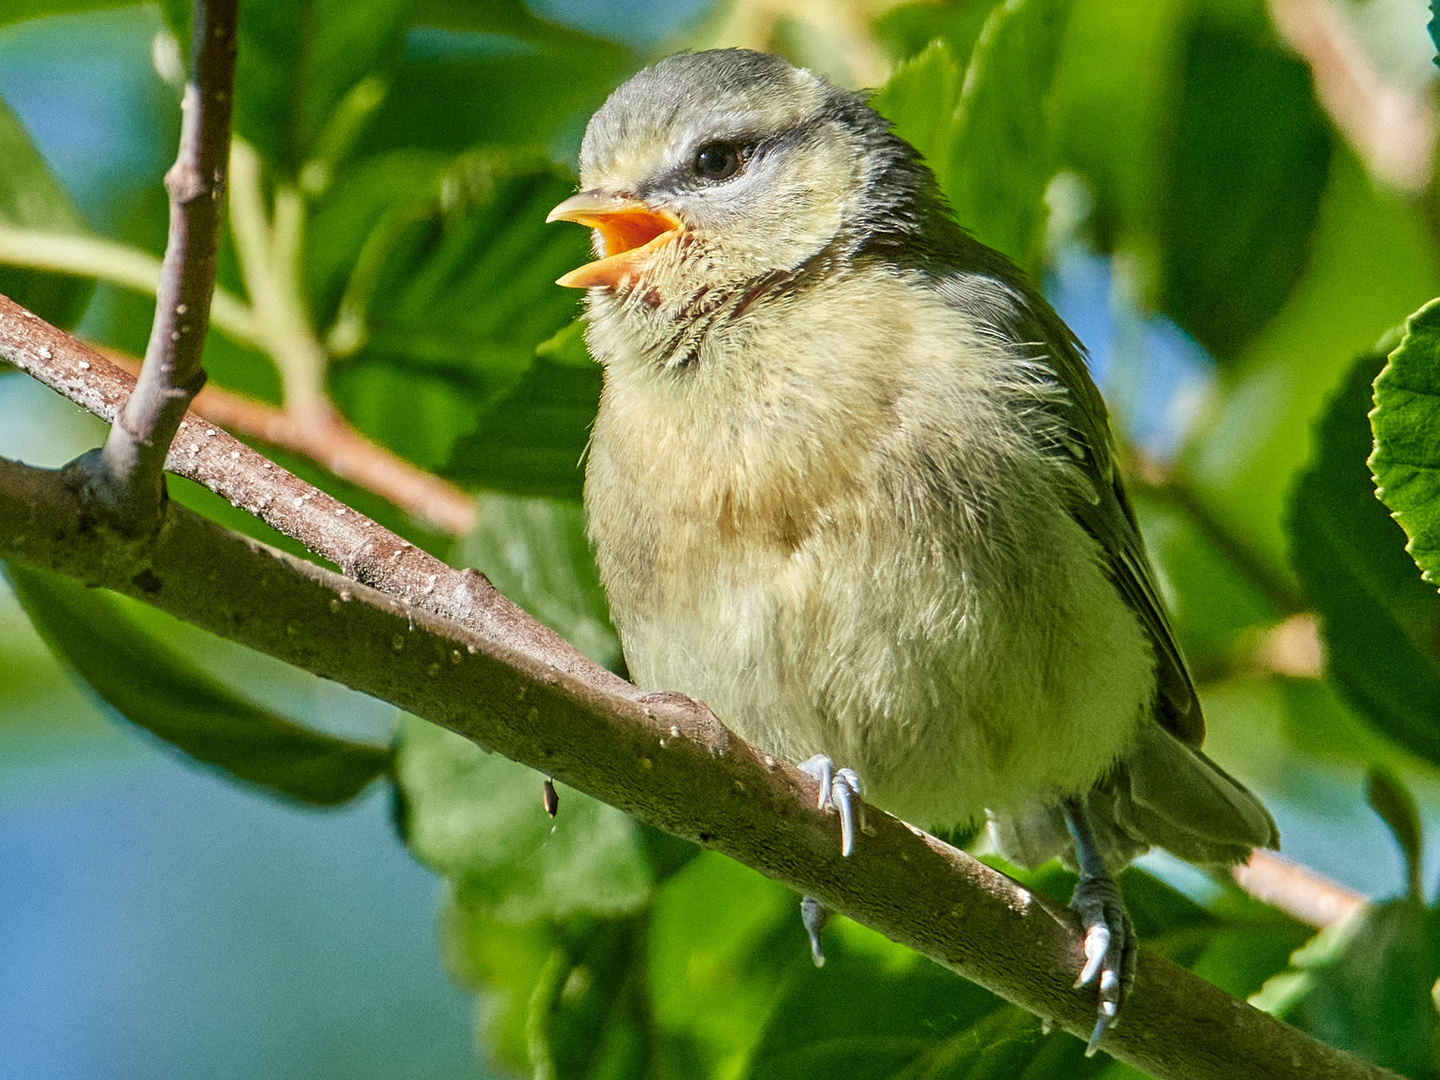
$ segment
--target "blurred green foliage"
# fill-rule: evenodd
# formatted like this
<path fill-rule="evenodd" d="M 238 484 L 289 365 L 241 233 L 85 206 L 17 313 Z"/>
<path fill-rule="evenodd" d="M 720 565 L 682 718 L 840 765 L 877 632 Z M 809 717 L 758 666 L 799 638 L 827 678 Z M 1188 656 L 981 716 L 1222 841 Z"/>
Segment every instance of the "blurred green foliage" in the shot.
<path fill-rule="evenodd" d="M 1146 945 L 1317 1034 L 1416 1078 L 1435 1076 L 1437 921 L 1422 892 L 1423 824 L 1440 790 L 1440 597 L 1414 564 L 1435 573 L 1436 307 L 1415 314 L 1406 337 L 1381 338 L 1440 292 L 1440 244 L 1424 200 L 1377 185 L 1319 106 L 1306 64 L 1278 40 L 1261 0 L 953 0 L 895 6 L 874 23 L 872 41 L 896 66 L 875 104 L 928 158 L 961 222 L 1038 277 L 1054 273 L 1068 244 L 1114 260 L 1116 294 L 1173 322 L 1210 353 L 1206 398 L 1173 461 L 1140 472 L 1134 502 L 1212 723 L 1214 755 L 1298 822 L 1300 844 L 1324 851 L 1323 832 L 1362 807 L 1361 777 L 1401 842 L 1411 894 L 1319 936 L 1222 881 L 1128 870 L 1122 885 Z M 485 571 L 503 591 L 603 664 L 624 665 L 585 539 L 578 499 L 601 374 L 586 356 L 574 296 L 551 282 L 587 256 L 582 230 L 544 227 L 544 213 L 572 188 L 571 165 L 585 118 L 645 58 L 632 48 L 541 19 L 517 0 L 243 1 L 235 128 L 261 155 L 267 207 L 295 200 L 295 300 L 325 352 L 328 395 L 367 437 L 474 494 L 478 521 L 466 536 L 448 536 L 283 449 L 273 456 L 431 551 Z M 136 606 L 13 566 L 14 588 L 54 653 L 110 707 L 192 757 L 286 798 L 334 803 L 380 776 L 393 785 L 402 837 L 448 884 L 439 945 L 453 976 L 483 996 L 482 1040 L 497 1069 L 542 1077 L 1073 1077 L 1134 1075 L 863 927 L 839 919 L 826 930 L 828 966 L 812 967 L 794 894 L 742 867 L 658 833 L 568 788 L 553 822 L 541 805 L 542 777 L 410 717 L 398 723 L 389 749 L 298 715 L 277 671 L 238 665 L 233 650 L 148 616 Z M 2 264 L 0 290 L 102 342 L 138 353 L 149 330 L 149 299 L 81 278 Z M 0 225 L 82 236 L 91 229 L 11 111 L 0 100 Z M 8 733 L 54 726 L 66 692 L 17 626 L 0 622 L 0 721 Z M 286 398 L 276 357 L 212 332 L 205 359 L 214 384 L 271 403 Z M 101 213 L 115 239 L 158 255 L 166 216 L 156 173 Z M 1315 616 L 1326 652 L 1323 672 L 1267 659 L 1284 619 Z M 271 543 L 289 543 L 205 491 L 171 481 L 175 499 Z M 0 23 L 114 6 L 82 0 L 18 0 L 0 11 Z M 153 25 L 183 54 L 189 7 L 167 0 Z M 219 281 L 244 296 L 248 269 L 227 236 Z M 1051 865 L 1024 880 L 1063 899 L 1073 880 Z M 1377 874 L 1371 850 L 1354 852 L 1335 872 Z M 1377 500 L 1368 457 L 1399 525 Z M 173 140 L 173 115 L 151 133 Z"/>
<path fill-rule="evenodd" d="M 0 99 L 0 159 L 7 163 L 0 173 L 0 226 L 66 233 L 86 233 L 88 229 L 83 218 L 50 171 L 12 110 Z M 59 326 L 69 329 L 78 321 L 95 289 L 92 281 L 0 265 L 0 292 Z"/>

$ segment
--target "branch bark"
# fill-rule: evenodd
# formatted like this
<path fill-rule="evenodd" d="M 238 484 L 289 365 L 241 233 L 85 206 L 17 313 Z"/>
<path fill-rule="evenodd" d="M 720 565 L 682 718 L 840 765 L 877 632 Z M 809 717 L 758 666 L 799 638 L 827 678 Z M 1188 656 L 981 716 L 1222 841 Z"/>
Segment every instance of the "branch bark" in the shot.
<path fill-rule="evenodd" d="M 170 198 L 169 236 L 157 294 L 156 311 L 140 379 L 116 420 L 100 454 L 87 463 L 91 496 L 126 530 L 141 533 L 158 525 L 163 505 L 163 463 L 181 419 L 204 381 L 201 359 L 215 277 L 226 163 L 229 148 L 237 35 L 236 16 L 237 0 L 195 0 L 192 7 L 191 74 L 184 91 L 182 131 L 178 156 L 165 181 Z"/>
<path fill-rule="evenodd" d="M 726 854 L 911 947 L 1007 999 L 1083 1038 L 1094 1022 L 1094 991 L 1072 989 L 1083 950 L 1073 914 L 951 847 L 871 808 L 854 856 L 841 858 L 835 819 L 817 810 L 815 782 L 730 734 L 702 705 L 673 694 L 648 695 L 589 661 L 513 607 L 474 571 L 455 573 L 191 415 L 171 448 L 171 464 L 334 558 L 348 577 L 249 541 L 172 504 L 154 535 L 135 539 L 92 521 L 73 473 L 35 469 L 0 459 L 0 556 L 46 568 L 130 595 L 213 632 L 400 706 L 618 807 L 666 831 Z M 1146 953 L 1124 1019 L 1105 1040 L 1106 1051 L 1162 1080 L 1376 1078 L 1394 1075 L 1317 1042 L 1165 960 Z M 0 354 L 103 417 L 124 398 L 129 378 L 98 355 L 14 305 L 0 299 Z"/>

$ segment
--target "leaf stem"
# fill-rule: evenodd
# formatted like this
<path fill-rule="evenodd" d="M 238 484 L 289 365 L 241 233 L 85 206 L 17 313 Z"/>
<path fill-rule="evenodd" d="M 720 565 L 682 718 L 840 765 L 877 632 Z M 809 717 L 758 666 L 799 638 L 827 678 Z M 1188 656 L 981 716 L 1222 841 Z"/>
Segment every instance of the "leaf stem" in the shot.
<path fill-rule="evenodd" d="M 102 237 L 76 235 L 15 228 L 0 224 L 0 263 L 93 278 L 154 296 L 158 291 L 161 274 L 161 260 L 138 248 Z M 255 313 L 244 300 L 218 286 L 214 291 L 210 312 L 211 325 L 239 343 L 259 350 L 264 347 Z"/>
<path fill-rule="evenodd" d="M 276 186 L 273 221 L 265 209 L 259 156 L 247 142 L 237 138 L 232 142 L 230 206 L 231 228 L 247 290 L 254 308 L 265 346 L 281 374 L 286 409 L 302 413 L 329 408 L 323 387 L 329 358 L 313 332 L 301 298 L 299 264 L 304 225 L 304 204 L 297 190 L 285 184 Z"/>

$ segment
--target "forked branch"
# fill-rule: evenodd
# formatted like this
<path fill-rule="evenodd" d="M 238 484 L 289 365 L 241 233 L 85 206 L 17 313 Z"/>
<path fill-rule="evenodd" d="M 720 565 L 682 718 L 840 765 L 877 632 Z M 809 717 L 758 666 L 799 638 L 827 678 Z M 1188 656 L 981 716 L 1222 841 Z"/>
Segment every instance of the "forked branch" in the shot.
<path fill-rule="evenodd" d="M 163 501 L 163 462 L 187 407 L 204 382 L 201 359 L 214 284 L 231 124 L 237 34 L 237 0 L 193 0 L 190 75 L 184 90 L 182 130 L 178 156 L 165 181 L 170 200 L 170 225 L 150 337 L 138 385 L 115 420 L 101 453 L 87 461 L 87 488 L 115 527 L 138 535 L 158 528 Z"/>

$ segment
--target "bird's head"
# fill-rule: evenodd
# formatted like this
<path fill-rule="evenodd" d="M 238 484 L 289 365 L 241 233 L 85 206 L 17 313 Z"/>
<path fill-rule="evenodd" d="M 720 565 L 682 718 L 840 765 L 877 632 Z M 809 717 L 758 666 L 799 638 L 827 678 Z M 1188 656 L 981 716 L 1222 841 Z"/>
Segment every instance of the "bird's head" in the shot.
<path fill-rule="evenodd" d="M 561 285 L 602 290 L 615 297 L 642 296 L 651 306 L 744 293 L 751 283 L 779 272 L 793 272 L 821 253 L 850 254 L 880 230 L 919 229 L 922 206 L 937 202 L 932 178 L 915 153 L 858 94 L 843 91 L 775 56 L 735 49 L 675 55 L 643 71 L 616 90 L 589 123 L 580 155 L 580 193 L 557 206 L 548 217 L 593 227 L 598 258 L 559 279 Z"/>

